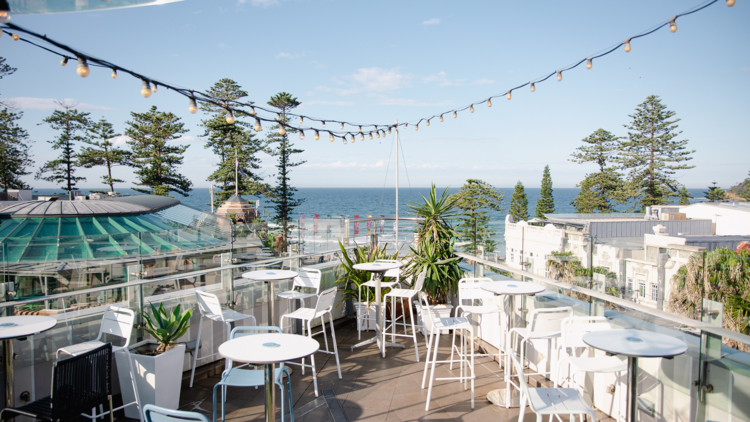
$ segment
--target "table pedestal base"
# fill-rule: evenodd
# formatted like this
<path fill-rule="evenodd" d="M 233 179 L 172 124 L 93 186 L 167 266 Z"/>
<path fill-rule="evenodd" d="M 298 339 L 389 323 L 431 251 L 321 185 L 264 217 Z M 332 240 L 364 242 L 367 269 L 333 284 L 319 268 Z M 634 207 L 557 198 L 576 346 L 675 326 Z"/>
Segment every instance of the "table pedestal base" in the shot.
<path fill-rule="evenodd" d="M 13 357 L 14 353 L 13 346 L 13 339 L 4 339 L 4 352 L 5 376 L 6 380 L 5 389 L 5 408 L 14 407 L 14 374 Z"/>
<path fill-rule="evenodd" d="M 375 343 L 381 343 L 378 341 L 378 337 L 374 337 L 369 339 L 368 339 L 356 344 L 352 346 L 351 347 L 352 352 L 355 348 L 362 347 Z M 405 345 L 397 343 L 390 342 L 386 342 L 385 345 L 387 347 L 396 347 L 405 348 Z"/>
<path fill-rule="evenodd" d="M 487 394 L 487 400 L 496 405 L 508 408 L 516 408 L 520 407 L 520 394 L 518 390 L 514 388 L 510 387 L 510 399 L 506 405 L 506 401 L 507 393 L 506 389 L 507 387 L 502 388 L 491 391 Z"/>
<path fill-rule="evenodd" d="M 275 406 L 275 365 L 273 364 L 264 364 L 265 370 L 265 419 L 266 422 L 276 422 L 275 413 L 276 413 Z"/>
<path fill-rule="evenodd" d="M 638 358 L 630 356 L 628 358 L 628 392 L 627 396 L 628 402 L 628 421 L 632 422 L 636 422 L 637 416 L 637 392 L 638 376 L 637 372 L 638 364 Z"/>

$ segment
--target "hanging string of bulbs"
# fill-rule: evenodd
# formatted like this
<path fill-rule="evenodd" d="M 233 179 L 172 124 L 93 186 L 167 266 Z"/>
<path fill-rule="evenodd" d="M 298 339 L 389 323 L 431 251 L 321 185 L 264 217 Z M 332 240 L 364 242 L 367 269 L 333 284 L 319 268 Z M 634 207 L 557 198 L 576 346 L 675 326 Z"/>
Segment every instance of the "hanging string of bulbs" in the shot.
<path fill-rule="evenodd" d="M 226 111 L 226 121 L 230 124 L 235 123 L 235 115 L 255 118 L 255 131 L 262 131 L 262 122 L 268 122 L 279 125 L 279 134 L 284 135 L 288 130 L 299 133 L 300 139 L 305 140 L 305 131 L 314 133 L 314 140 L 320 140 L 321 134 L 327 134 L 332 143 L 338 138 L 342 139 L 344 144 L 356 141 L 357 135 L 363 142 L 367 134 L 372 141 L 374 133 L 376 138 L 384 137 L 399 125 L 406 128 L 411 124 L 418 130 L 422 122 L 429 126 L 432 119 L 439 118 L 440 123 L 444 121 L 444 115 L 452 114 L 453 119 L 458 117 L 458 113 L 467 110 L 474 114 L 474 106 L 486 103 L 488 107 L 492 107 L 492 100 L 503 96 L 511 101 L 513 91 L 529 86 L 531 92 L 536 92 L 536 85 L 556 76 L 556 81 L 562 81 L 564 72 L 572 70 L 585 62 L 586 69 L 592 69 L 594 60 L 612 53 L 622 47 L 626 53 L 632 50 L 631 41 L 651 34 L 668 25 L 672 33 L 677 31 L 676 19 L 698 12 L 720 1 L 710 0 L 681 13 L 648 30 L 633 36 L 598 53 L 580 60 L 571 65 L 562 68 L 501 93 L 459 108 L 454 109 L 410 122 L 395 124 L 365 124 L 353 123 L 336 119 L 321 119 L 293 113 L 286 113 L 285 117 L 299 119 L 299 125 L 290 124 L 291 120 L 284 120 L 278 111 L 255 105 L 253 102 L 229 101 L 212 96 L 202 91 L 184 88 L 152 78 L 113 63 L 81 52 L 48 37 L 20 27 L 9 22 L 10 15 L 0 16 L 0 23 L 7 25 L 0 32 L 8 34 L 15 41 L 22 41 L 61 57 L 61 65 L 66 66 L 69 60 L 77 60 L 77 74 L 82 77 L 87 77 L 90 73 L 90 66 L 112 69 L 112 79 L 118 78 L 118 72 L 128 74 L 142 81 L 141 95 L 146 98 L 157 92 L 159 87 L 174 91 L 188 98 L 189 103 L 188 111 L 193 114 L 197 112 L 199 102 L 221 107 Z M 19 36 L 19 32 L 43 41 L 63 51 L 59 52 Z M 321 127 L 303 127 L 305 120 L 320 123 Z M 326 128 L 326 123 L 339 125 L 339 130 Z M 258 111 L 276 115 L 272 118 L 260 116 Z M 736 0 L 725 0 L 727 7 L 733 7 Z M 357 128 L 356 132 L 346 130 L 347 126 Z"/>

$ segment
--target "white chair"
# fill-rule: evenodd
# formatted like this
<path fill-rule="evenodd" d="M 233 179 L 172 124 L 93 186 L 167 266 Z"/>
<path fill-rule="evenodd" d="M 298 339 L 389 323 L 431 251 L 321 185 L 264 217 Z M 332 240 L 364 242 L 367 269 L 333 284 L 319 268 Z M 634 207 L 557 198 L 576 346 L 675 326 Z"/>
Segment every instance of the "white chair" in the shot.
<path fill-rule="evenodd" d="M 413 287 L 410 289 L 393 289 L 384 297 L 383 306 L 387 303 L 388 299 L 391 299 L 391 324 L 389 327 L 385 325 L 385 312 L 383 312 L 383 325 L 382 340 L 386 341 L 386 335 L 391 335 L 391 342 L 395 342 L 395 337 L 412 337 L 413 339 L 416 357 L 416 361 L 419 362 L 419 356 L 417 338 L 418 325 L 414 323 L 414 318 L 412 306 L 412 302 L 414 298 L 422 289 L 426 275 L 426 271 L 422 271 L 417 277 Z M 406 308 L 403 303 L 405 298 L 408 305 L 408 309 L 411 321 L 410 325 L 406 323 L 405 316 L 407 309 L 402 309 L 402 315 L 396 319 L 395 312 L 397 300 L 402 303 L 402 308 Z M 404 334 L 396 334 L 395 330 L 397 325 L 404 326 Z M 412 334 L 408 335 L 407 328 L 410 326 L 412 330 Z M 399 318 L 404 322 L 398 323 Z M 388 334 L 388 328 L 392 330 Z"/>
<path fill-rule="evenodd" d="M 287 309 L 292 310 L 292 300 L 302 300 L 308 298 L 317 296 L 319 294 L 320 284 L 322 277 L 321 271 L 316 269 L 300 268 L 297 270 L 298 276 L 294 278 L 292 287 L 290 290 L 276 294 L 276 296 L 287 300 L 288 305 Z M 307 292 L 303 292 L 302 289 L 314 289 L 314 293 Z"/>
<path fill-rule="evenodd" d="M 551 341 L 561 336 L 561 324 L 563 319 L 573 316 L 573 309 L 570 307 L 560 307 L 556 308 L 536 309 L 531 312 L 527 328 L 513 328 L 508 334 L 508 345 L 513 345 L 511 350 L 516 351 L 515 344 L 513 341 L 513 334 L 517 334 L 516 339 L 521 338 L 520 347 L 520 358 L 521 362 L 525 362 L 526 344 L 531 340 L 544 340 Z M 551 372 L 540 371 L 529 375 L 550 375 Z M 519 388 L 508 377 L 507 381 Z M 506 356 L 515 354 L 513 352 L 505 354 Z M 510 368 L 510 364 L 506 364 L 505 368 Z M 510 372 L 506 370 L 506 374 Z"/>
<path fill-rule="evenodd" d="M 572 388 L 529 388 L 525 381 L 525 375 L 523 371 L 523 366 L 513 353 L 509 353 L 512 363 L 515 367 L 522 381 L 520 384 L 521 392 L 519 414 L 518 422 L 523 422 L 527 404 L 536 415 L 537 422 L 541 422 L 544 415 L 550 415 L 550 422 L 553 414 L 561 421 L 560 415 L 569 415 L 572 422 L 574 415 L 579 415 L 581 422 L 583 422 L 586 415 L 591 416 L 591 421 L 596 421 L 596 415 L 594 410 L 586 404 L 583 398 L 577 390 Z"/>
<path fill-rule="evenodd" d="M 206 359 L 218 354 L 218 352 L 202 357 L 198 357 L 202 342 L 201 338 L 203 319 L 206 318 L 210 320 L 224 323 L 226 327 L 226 340 L 230 340 L 231 324 L 234 322 L 252 318 L 252 325 L 257 325 L 256 318 L 252 315 L 243 314 L 230 309 L 224 310 L 221 308 L 221 304 L 217 296 L 213 294 L 198 290 L 196 293 L 197 302 L 201 315 L 199 323 L 197 338 L 194 352 L 189 386 L 193 387 L 194 374 L 198 360 Z"/>
<path fill-rule="evenodd" d="M 167 409 L 153 405 L 146 405 L 143 412 L 145 417 L 146 422 L 188 422 L 192 421 L 197 422 L 209 422 L 208 418 L 200 413 Z"/>
<path fill-rule="evenodd" d="M 474 358 L 473 349 L 469 349 L 468 354 L 465 349 L 465 342 L 461 342 L 459 353 L 459 359 L 454 359 L 439 361 L 437 359 L 439 342 L 441 330 L 455 330 L 468 331 L 470 338 L 473 338 L 473 329 L 469 321 L 463 317 L 458 317 L 438 318 L 438 314 L 432 314 L 429 307 L 428 299 L 426 293 L 419 291 L 420 303 L 423 321 L 426 321 L 425 315 L 430 315 L 431 324 L 429 340 L 427 344 L 427 353 L 425 366 L 423 374 L 422 389 L 424 389 L 429 366 L 432 365 L 430 375 L 428 392 L 425 410 L 429 411 L 430 402 L 434 381 L 447 380 L 457 380 L 462 381 L 465 390 L 467 381 L 471 382 L 471 408 L 474 409 L 474 381 L 475 377 L 474 366 Z M 458 377 L 435 378 L 435 368 L 437 363 L 453 363 L 455 362 L 460 364 L 460 373 Z M 454 342 L 451 347 L 451 356 L 453 356 L 453 350 L 457 348 Z M 430 358 L 431 349 L 433 354 L 432 358 Z"/>
<path fill-rule="evenodd" d="M 318 352 L 329 354 L 333 354 L 335 357 L 339 379 L 342 379 L 332 315 L 331 313 L 335 299 L 337 288 L 333 287 L 319 294 L 315 308 L 300 308 L 291 313 L 282 316 L 281 321 L 282 326 L 285 318 L 298 319 L 303 321 L 303 334 L 311 338 L 316 335 L 323 333 L 325 345 L 325 350 L 318 350 Z M 300 363 L 290 362 L 286 364 L 301 366 L 303 375 L 306 367 L 312 368 L 315 394 L 318 398 L 317 372 L 315 364 L 314 354 L 310 356 L 311 365 L 305 365 L 305 359 L 303 358 Z M 325 326 L 325 315 L 329 315 L 329 320 L 333 345 L 333 352 L 329 351 Z M 322 330 L 315 333 L 312 332 L 311 323 L 315 318 L 320 318 Z"/>
<path fill-rule="evenodd" d="M 221 420 L 226 421 L 225 415 L 226 387 L 259 387 L 265 385 L 265 369 L 245 369 L 244 366 L 240 367 L 233 367 L 233 362 L 229 360 L 229 368 L 223 372 L 221 380 L 214 386 L 213 393 L 213 421 L 216 421 L 217 411 L 217 391 L 218 387 L 222 387 Z M 281 421 L 284 422 L 285 418 L 284 406 L 285 396 L 285 391 L 282 379 L 282 374 L 286 374 L 287 378 L 287 385 L 286 396 L 290 411 L 291 420 L 294 421 L 293 410 L 293 402 L 291 394 L 291 383 L 288 371 L 284 367 L 284 363 L 281 363 L 275 371 L 275 384 L 279 387 L 281 394 Z M 231 331 L 230 338 L 232 339 L 261 332 L 278 333 L 283 333 L 282 328 L 271 326 L 247 326 L 243 327 L 236 327 Z"/>
<path fill-rule="evenodd" d="M 370 288 L 376 288 L 375 276 L 374 273 L 371 273 L 371 279 L 358 286 L 358 301 L 354 305 L 356 313 L 357 323 L 358 339 L 361 339 L 361 332 L 366 323 L 369 323 L 370 305 L 370 297 L 369 299 Z M 391 279 L 396 281 L 381 281 L 381 289 L 391 289 L 395 286 L 400 284 L 400 276 L 401 272 L 399 268 L 398 268 L 385 271 L 384 277 Z M 396 260 L 377 259 L 373 262 L 380 263 L 400 263 Z M 362 289 L 366 288 L 366 300 L 362 302 L 361 297 Z"/>
<path fill-rule="evenodd" d="M 612 328 L 607 318 L 602 316 L 596 317 L 583 316 L 585 317 L 570 317 L 563 320 L 561 326 L 561 347 L 567 354 L 558 362 L 557 373 L 554 379 L 556 388 L 560 379 L 560 372 L 565 362 L 569 365 L 569 378 L 582 393 L 584 387 L 576 381 L 576 376 L 579 372 L 606 373 L 617 373 L 618 378 L 623 371 L 627 371 L 627 364 L 619 358 L 614 356 L 583 357 L 581 353 L 589 347 L 583 340 L 583 336 L 590 332 L 608 330 Z M 617 403 L 621 403 L 621 391 L 618 387 L 618 396 Z M 619 405 L 617 420 L 619 420 Z"/>
<path fill-rule="evenodd" d="M 481 329 L 484 315 L 493 315 L 504 314 L 503 309 L 496 305 L 495 300 L 495 294 L 481 289 L 481 283 L 494 281 L 489 278 L 461 278 L 458 283 L 459 291 L 459 305 L 456 309 L 456 316 L 464 316 L 471 322 L 471 315 L 478 315 L 478 338 L 482 339 Z M 500 351 L 494 354 L 489 353 L 479 354 L 475 354 L 475 357 L 502 356 L 504 351 Z M 471 344 L 473 349 L 475 339 L 471 338 Z M 454 331 L 454 343 L 456 333 Z"/>

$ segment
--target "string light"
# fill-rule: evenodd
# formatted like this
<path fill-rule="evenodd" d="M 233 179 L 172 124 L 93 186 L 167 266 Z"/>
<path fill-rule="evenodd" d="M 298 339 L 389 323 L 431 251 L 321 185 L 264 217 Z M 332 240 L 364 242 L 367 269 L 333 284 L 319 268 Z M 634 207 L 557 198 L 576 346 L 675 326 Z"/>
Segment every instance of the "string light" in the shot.
<path fill-rule="evenodd" d="M 156 93 L 158 88 L 158 85 L 155 83 L 154 83 L 152 91 L 154 92 L 152 93 Z"/>
<path fill-rule="evenodd" d="M 149 82 L 144 79 L 142 83 L 141 95 L 145 98 L 149 98 L 150 97 L 152 93 Z"/>
<path fill-rule="evenodd" d="M 510 100 L 512 99 L 511 92 L 511 91 L 510 89 L 507 93 L 507 99 Z"/>
<path fill-rule="evenodd" d="M 631 39 L 629 37 L 624 43 L 624 50 L 625 52 L 629 52 L 631 51 L 631 47 L 630 43 Z"/>
<path fill-rule="evenodd" d="M 429 118 L 426 122 L 426 126 L 430 126 L 430 120 Z"/>
<path fill-rule="evenodd" d="M 440 116 L 440 122 L 444 122 L 444 119 L 442 113 Z M 390 129 L 389 132 L 390 134 Z"/>
<path fill-rule="evenodd" d="M 251 107 L 250 115 L 251 114 L 253 116 L 255 116 L 257 113 L 255 109 L 255 107 Z"/>
<path fill-rule="evenodd" d="M 474 104 L 470 105 L 470 112 L 473 113 L 474 113 L 475 109 L 474 111 L 473 105 Z"/>
<path fill-rule="evenodd" d="M 532 82 L 530 84 L 530 90 L 531 92 L 535 92 L 536 88 L 535 89 L 535 84 L 536 83 Z"/>
<path fill-rule="evenodd" d="M 329 132 L 329 138 L 330 142 L 334 142 L 335 140 L 334 136 L 332 132 Z M 345 137 L 344 138 L 345 140 Z"/>
<path fill-rule="evenodd" d="M 343 131 L 344 128 L 344 124 L 345 123 L 341 122 L 340 127 Z"/>
<path fill-rule="evenodd" d="M 11 19 L 11 17 L 8 9 L 7 2 L 2 2 L 5 3 L 4 8 L 4 10 L 0 10 L 0 23 L 5 24 L 7 24 Z"/>
<path fill-rule="evenodd" d="M 196 102 L 195 97 L 191 95 L 189 98 L 189 106 L 188 110 L 191 114 L 195 114 L 198 110 L 198 108 Z"/>
<path fill-rule="evenodd" d="M 276 119 L 276 121 L 280 121 L 281 119 L 281 115 L 278 113 L 276 113 L 275 121 Z"/>
<path fill-rule="evenodd" d="M 492 105 L 491 98 L 488 98 L 487 103 L 488 107 L 492 107 Z"/>
<path fill-rule="evenodd" d="M 380 135 L 380 131 L 376 130 L 376 137 L 378 138 L 382 137 Z"/>
<path fill-rule="evenodd" d="M 284 136 L 286 133 L 286 129 L 285 129 L 283 124 L 280 124 L 279 132 L 278 130 L 279 135 Z"/>
<path fill-rule="evenodd" d="M 256 118 L 255 120 L 255 124 L 254 128 L 256 132 L 258 132 L 262 131 L 262 127 L 260 119 Z"/>
<path fill-rule="evenodd" d="M 419 129 L 418 125 L 419 124 L 415 125 L 415 131 L 418 131 Z"/>
<path fill-rule="evenodd" d="M 322 127 L 325 128 L 326 126 L 326 121 L 322 121 Z"/>
<path fill-rule="evenodd" d="M 118 75 L 117 74 L 116 69 L 112 69 L 112 73 L 111 75 L 112 79 L 116 79 Z"/>
<path fill-rule="evenodd" d="M 315 130 L 314 133 L 315 133 L 314 138 L 316 141 L 320 139 L 319 131 L 317 130 Z"/>
<path fill-rule="evenodd" d="M 726 3 L 728 7 L 733 7 L 735 4 L 735 0 L 726 0 Z"/>
<path fill-rule="evenodd" d="M 391 129 L 389 126 L 387 133 L 390 134 L 391 134 Z"/>
<path fill-rule="evenodd" d="M 453 117 L 454 119 L 457 118 L 457 113 L 455 110 L 453 113 Z"/>
<path fill-rule="evenodd" d="M 673 34 L 674 33 L 678 30 L 678 28 L 676 24 L 676 17 L 669 21 L 670 23 L 670 30 Z"/>
<path fill-rule="evenodd" d="M 358 132 L 362 132 L 362 126 L 359 126 L 358 128 Z"/>
<path fill-rule="evenodd" d="M 587 58 L 587 62 L 586 67 L 588 69 L 592 69 L 593 66 L 592 61 L 594 59 L 590 58 Z"/>
<path fill-rule="evenodd" d="M 305 138 L 304 131 L 300 129 L 299 132 L 300 136 L 300 140 L 304 140 Z"/>
<path fill-rule="evenodd" d="M 76 71 L 79 76 L 84 78 L 88 76 L 90 73 L 89 67 L 88 67 L 86 59 L 82 57 L 79 57 Z"/>
<path fill-rule="evenodd" d="M 18 41 L 20 38 L 17 34 L 13 33 L 15 34 L 12 34 L 12 38 L 14 41 Z"/>
<path fill-rule="evenodd" d="M 63 58 L 60 63 L 61 63 L 62 66 L 66 66 L 68 62 L 68 57 L 63 57 Z"/>
<path fill-rule="evenodd" d="M 226 111 L 226 122 L 229 124 L 233 124 L 235 123 L 235 119 L 233 113 L 231 109 L 227 108 Z"/>
<path fill-rule="evenodd" d="M 371 131 L 369 134 L 369 139 L 371 140 L 373 139 L 373 135 Z"/>
<path fill-rule="evenodd" d="M 365 140 L 365 138 L 364 134 L 360 134 L 360 140 L 363 141 Z M 354 140 L 354 137 L 353 138 Z"/>
<path fill-rule="evenodd" d="M 348 142 L 346 137 L 345 134 L 342 138 L 343 144 L 346 145 L 347 145 Z M 352 139 L 352 143 L 356 142 L 355 141 L 353 137 Z"/>
<path fill-rule="evenodd" d="M 301 116 L 300 115 L 299 124 L 303 124 L 304 120 L 305 119 Z"/>
<path fill-rule="evenodd" d="M 557 81 L 562 81 L 562 71 L 557 71 Z"/>

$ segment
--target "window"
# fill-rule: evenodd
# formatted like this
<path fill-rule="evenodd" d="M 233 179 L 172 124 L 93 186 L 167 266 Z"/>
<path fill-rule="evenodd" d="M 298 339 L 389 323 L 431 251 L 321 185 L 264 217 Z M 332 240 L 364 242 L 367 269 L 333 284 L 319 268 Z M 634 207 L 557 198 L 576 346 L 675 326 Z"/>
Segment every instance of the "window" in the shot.
<path fill-rule="evenodd" d="M 510 259 L 511 264 L 513 261 L 514 263 L 514 259 L 515 259 L 513 250 L 511 250 Z"/>
<path fill-rule="evenodd" d="M 633 293 L 632 292 L 634 291 L 633 278 L 629 277 L 627 280 L 627 292 Z"/>
<path fill-rule="evenodd" d="M 658 300 L 658 285 L 654 283 L 651 283 L 651 300 L 656 301 Z"/>
<path fill-rule="evenodd" d="M 646 292 L 646 283 L 641 281 L 640 283 L 639 281 L 639 297 L 644 298 L 645 298 Z"/>

